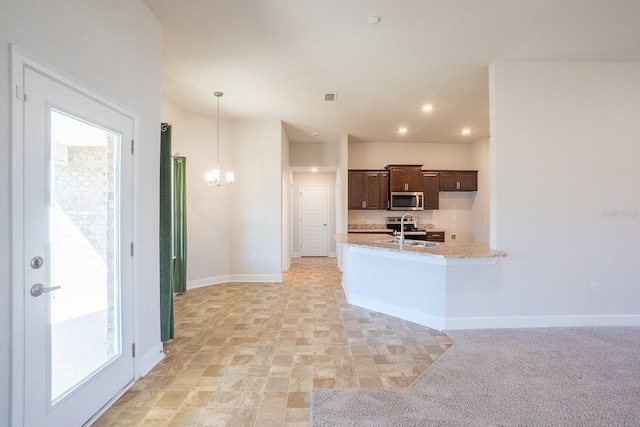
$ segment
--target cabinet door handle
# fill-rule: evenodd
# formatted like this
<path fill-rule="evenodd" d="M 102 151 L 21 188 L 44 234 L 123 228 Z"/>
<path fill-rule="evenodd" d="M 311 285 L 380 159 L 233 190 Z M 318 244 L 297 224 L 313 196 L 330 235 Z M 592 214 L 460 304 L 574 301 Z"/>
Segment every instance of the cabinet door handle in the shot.
<path fill-rule="evenodd" d="M 460 189 L 460 182 L 457 182 L 456 184 L 456 188 L 459 189 Z"/>

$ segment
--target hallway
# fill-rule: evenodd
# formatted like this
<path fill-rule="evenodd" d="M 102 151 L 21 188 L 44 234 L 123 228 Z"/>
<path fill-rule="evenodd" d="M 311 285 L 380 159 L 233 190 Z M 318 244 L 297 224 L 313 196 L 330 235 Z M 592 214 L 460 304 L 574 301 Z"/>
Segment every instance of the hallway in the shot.
<path fill-rule="evenodd" d="M 283 274 L 284 283 L 231 283 L 194 289 L 175 298 L 176 338 L 165 345 L 166 357 L 148 374 L 136 382 L 130 390 L 96 422 L 95 426 L 309 426 L 309 391 L 313 388 L 403 387 L 408 385 L 429 366 L 452 344 L 441 332 L 348 304 L 341 286 L 341 275 L 334 258 L 293 258 L 291 268 Z"/>

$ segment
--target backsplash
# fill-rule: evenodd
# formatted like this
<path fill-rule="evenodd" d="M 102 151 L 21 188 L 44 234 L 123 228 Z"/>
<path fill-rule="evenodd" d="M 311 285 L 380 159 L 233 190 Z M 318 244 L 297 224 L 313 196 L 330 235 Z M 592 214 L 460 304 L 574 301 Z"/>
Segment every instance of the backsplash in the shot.
<path fill-rule="evenodd" d="M 400 217 L 407 212 L 393 211 L 383 211 L 373 210 L 369 211 L 361 210 L 351 210 L 348 214 L 348 224 L 386 224 L 386 217 Z M 411 212 L 411 214 L 415 216 L 420 224 L 431 224 L 437 222 L 433 220 L 433 211 L 425 211 L 419 212 Z"/>
<path fill-rule="evenodd" d="M 379 229 L 386 229 L 386 218 L 389 216 L 401 217 L 404 212 L 386 212 L 386 214 L 380 214 L 380 212 L 376 212 L 358 211 L 359 212 L 350 211 L 349 214 L 348 228 L 351 230 L 364 230 L 368 229 L 372 230 Z M 435 229 L 435 224 L 427 221 L 429 219 L 424 217 L 431 215 L 424 215 L 421 213 L 411 213 L 416 216 L 419 228 L 430 230 Z"/>
<path fill-rule="evenodd" d="M 387 229 L 387 228 L 386 224 L 355 224 L 349 223 L 348 226 L 348 230 L 383 230 Z"/>
<path fill-rule="evenodd" d="M 348 230 L 383 230 L 387 229 L 387 224 L 358 224 L 348 223 Z M 422 228 L 427 230 L 431 230 L 435 229 L 435 224 L 427 224 L 418 222 L 418 228 Z"/>
<path fill-rule="evenodd" d="M 454 192 L 452 196 L 442 193 L 440 202 L 441 210 L 409 212 L 416 216 L 419 228 L 430 230 L 444 230 L 447 242 L 452 240 L 452 234 L 456 235 L 456 242 L 485 242 L 489 240 L 484 230 L 488 229 L 488 224 L 478 221 L 474 217 L 474 212 L 465 204 L 466 200 L 459 201 L 462 197 Z M 365 210 L 349 210 L 348 215 L 348 224 L 351 229 L 365 225 L 378 227 L 385 225 L 387 216 L 402 216 L 405 212 L 401 211 Z M 478 230 L 482 230 L 482 235 L 476 234 Z"/>

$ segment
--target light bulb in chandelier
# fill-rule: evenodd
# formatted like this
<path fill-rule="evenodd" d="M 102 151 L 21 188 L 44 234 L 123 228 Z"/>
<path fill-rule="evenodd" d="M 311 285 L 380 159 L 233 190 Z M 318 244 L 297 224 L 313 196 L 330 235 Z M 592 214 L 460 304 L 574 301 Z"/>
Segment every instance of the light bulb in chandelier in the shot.
<path fill-rule="evenodd" d="M 220 171 L 219 169 L 210 169 L 209 171 L 205 171 L 205 181 L 207 185 L 214 186 L 229 185 L 233 184 L 234 180 L 234 171 L 225 171 L 225 182 L 223 183 L 221 182 Z"/>
<path fill-rule="evenodd" d="M 220 173 L 219 169 L 210 169 L 209 171 L 205 171 L 205 182 L 209 185 L 219 185 L 220 179 Z"/>

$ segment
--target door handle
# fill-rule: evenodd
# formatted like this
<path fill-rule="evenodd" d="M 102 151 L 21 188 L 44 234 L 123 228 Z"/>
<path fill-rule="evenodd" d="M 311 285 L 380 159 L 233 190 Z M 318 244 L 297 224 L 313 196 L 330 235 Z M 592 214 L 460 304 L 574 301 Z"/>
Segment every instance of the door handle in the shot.
<path fill-rule="evenodd" d="M 31 295 L 35 297 L 41 296 L 42 294 L 50 292 L 61 288 L 61 286 L 50 287 L 46 287 L 42 284 L 40 283 L 36 283 L 38 284 L 33 285 L 30 291 Z"/>

